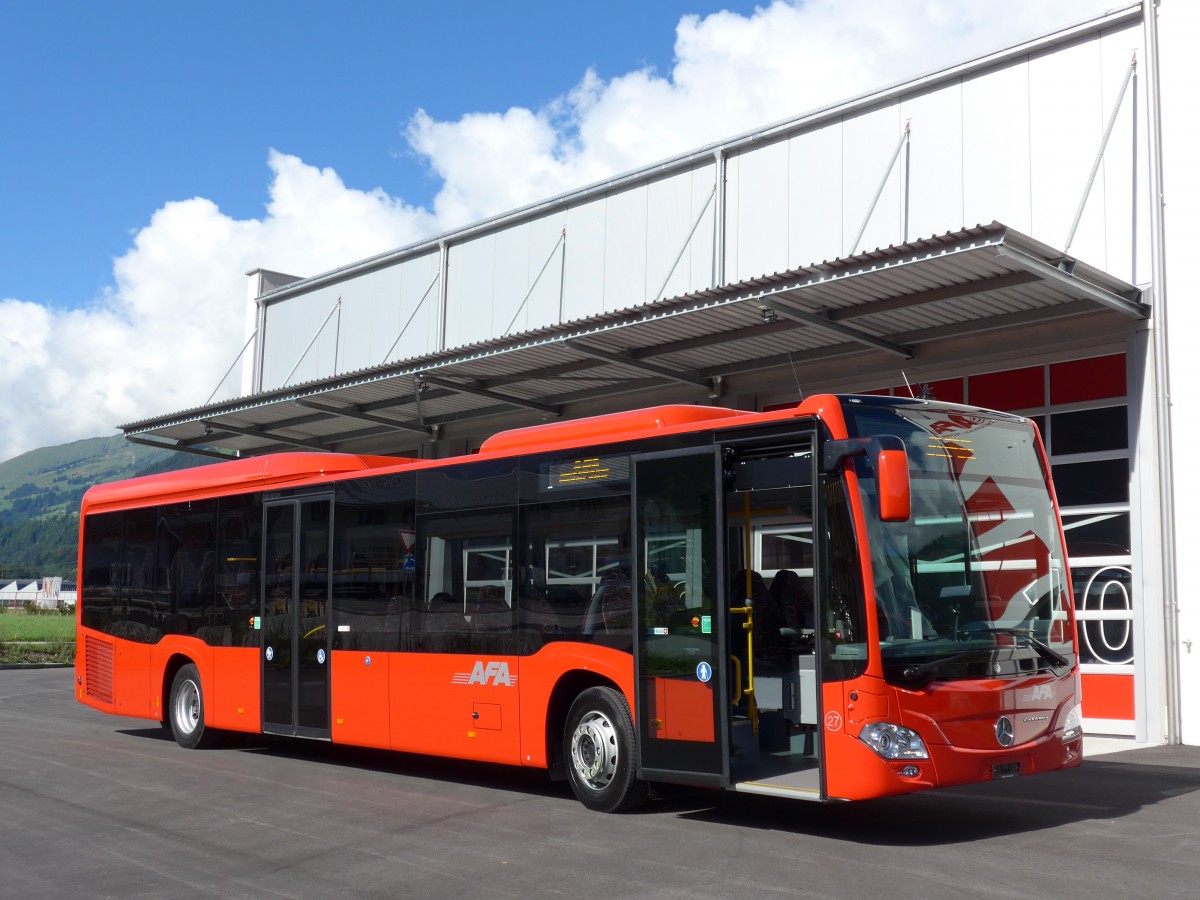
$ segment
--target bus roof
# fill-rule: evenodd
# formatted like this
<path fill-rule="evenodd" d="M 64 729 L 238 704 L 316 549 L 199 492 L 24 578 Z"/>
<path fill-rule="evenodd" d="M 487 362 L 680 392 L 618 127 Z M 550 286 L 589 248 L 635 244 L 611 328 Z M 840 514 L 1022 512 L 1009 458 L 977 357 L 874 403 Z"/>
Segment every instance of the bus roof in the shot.
<path fill-rule="evenodd" d="M 439 466 L 481 457 L 502 457 L 524 452 L 541 452 L 650 437 L 654 435 L 718 429 L 751 422 L 763 423 L 807 416 L 820 416 L 837 436 L 846 436 L 839 398 L 829 394 L 812 396 L 792 407 L 765 413 L 702 406 L 668 405 L 502 431 L 484 441 L 478 455 L 428 460 L 400 457 L 311 452 L 287 452 L 218 463 L 93 486 L 83 497 L 82 514 L 139 506 L 141 501 L 178 502 L 212 496 L 319 482 L 323 479 L 373 470 Z"/>
<path fill-rule="evenodd" d="M 165 501 L 190 499 L 214 493 L 285 486 L 289 484 L 357 471 L 401 465 L 414 461 L 403 457 L 362 456 L 349 454 L 310 452 L 290 452 L 217 463 L 93 486 L 85 494 L 82 505 L 83 513 L 100 511 L 106 508 L 118 508 L 149 497 Z"/>

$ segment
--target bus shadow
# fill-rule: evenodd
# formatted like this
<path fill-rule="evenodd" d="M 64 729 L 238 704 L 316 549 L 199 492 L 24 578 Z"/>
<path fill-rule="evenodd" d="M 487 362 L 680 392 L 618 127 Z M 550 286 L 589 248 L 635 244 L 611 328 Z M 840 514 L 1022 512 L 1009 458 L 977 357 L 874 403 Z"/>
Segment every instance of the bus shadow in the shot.
<path fill-rule="evenodd" d="M 1154 747 L 1089 758 L 1077 769 L 1004 781 L 852 803 L 823 804 L 756 795 L 668 785 L 655 787 L 655 798 L 634 815 L 665 816 L 729 826 L 817 836 L 863 844 L 918 847 L 956 844 L 1053 828 L 1090 820 L 1116 820 L 1166 800 L 1185 797 L 1195 807 L 1191 817 L 1200 819 L 1200 751 L 1196 748 Z M 220 749 L 342 767 L 577 803 L 565 781 L 552 781 L 543 770 L 259 735 L 231 734 L 222 743 Z M 172 740 L 160 727 L 121 730 L 122 734 L 145 739 Z"/>
<path fill-rule="evenodd" d="M 1084 821 L 1121 819 L 1168 799 L 1192 795 L 1193 819 L 1200 816 L 1200 752 L 1181 757 L 1176 748 L 1150 748 L 1088 759 L 1081 768 L 1020 779 L 854 803 L 819 804 L 742 794 L 714 794 L 706 808 L 677 811 L 682 818 L 736 826 L 815 835 L 862 844 L 920 847 L 963 843 L 1054 828 Z"/>
<path fill-rule="evenodd" d="M 346 746 L 286 738 L 272 739 L 247 735 L 237 748 L 245 752 L 294 759 L 307 759 L 321 764 L 435 782 L 444 782 L 486 789 L 513 791 L 535 795 L 552 796 L 559 793 L 559 785 L 551 781 L 545 770 L 413 754 L 387 750 Z"/>
<path fill-rule="evenodd" d="M 359 770 L 435 782 L 446 782 L 475 787 L 516 791 L 549 796 L 571 796 L 565 782 L 553 782 L 544 770 L 497 764 L 405 753 L 396 751 L 340 745 L 289 737 L 230 732 L 223 734 L 219 742 L 211 747 L 181 752 L 236 752 Z M 119 734 L 141 739 L 176 743 L 162 727 L 117 729 Z"/>

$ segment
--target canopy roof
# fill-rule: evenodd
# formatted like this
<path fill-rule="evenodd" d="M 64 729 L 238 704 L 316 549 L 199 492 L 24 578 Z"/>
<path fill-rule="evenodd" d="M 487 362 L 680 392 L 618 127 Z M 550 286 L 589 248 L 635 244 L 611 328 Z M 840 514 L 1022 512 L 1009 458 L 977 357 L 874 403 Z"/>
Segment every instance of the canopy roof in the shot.
<path fill-rule="evenodd" d="M 888 355 L 898 361 L 920 355 L 937 342 L 1002 329 L 1018 329 L 1102 310 L 1119 317 L 1146 319 L 1151 311 L 1136 288 L 996 222 L 899 245 L 406 360 L 122 425 L 128 439 L 193 452 L 248 456 L 299 448 L 344 452 L 407 453 L 449 428 L 482 437 L 494 430 L 538 418 L 569 417 L 595 411 L 597 400 L 616 408 L 645 405 L 636 395 L 673 385 L 695 392 L 696 399 L 718 402 L 729 382 L 753 373 L 857 355 Z"/>

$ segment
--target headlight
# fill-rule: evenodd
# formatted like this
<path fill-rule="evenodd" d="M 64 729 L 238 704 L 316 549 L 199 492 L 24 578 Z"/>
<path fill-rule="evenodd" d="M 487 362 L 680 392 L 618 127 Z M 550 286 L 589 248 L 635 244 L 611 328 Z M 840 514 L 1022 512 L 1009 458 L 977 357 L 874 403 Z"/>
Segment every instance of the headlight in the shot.
<path fill-rule="evenodd" d="M 1072 741 L 1083 735 L 1081 704 L 1076 704 L 1069 711 L 1064 721 L 1063 726 L 1062 740 L 1064 743 Z"/>
<path fill-rule="evenodd" d="M 928 759 L 929 755 L 921 737 L 914 731 L 905 727 L 889 723 L 871 723 L 864 727 L 858 738 L 883 758 L 893 760 Z"/>

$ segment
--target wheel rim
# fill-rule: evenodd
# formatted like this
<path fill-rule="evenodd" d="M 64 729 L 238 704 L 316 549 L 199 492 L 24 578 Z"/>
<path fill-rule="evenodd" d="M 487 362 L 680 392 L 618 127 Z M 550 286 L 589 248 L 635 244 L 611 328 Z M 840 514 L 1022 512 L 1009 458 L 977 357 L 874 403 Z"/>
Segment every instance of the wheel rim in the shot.
<path fill-rule="evenodd" d="M 571 754 L 574 771 L 582 782 L 594 791 L 602 791 L 613 781 L 619 761 L 619 747 L 616 728 L 607 716 L 597 711 L 591 711 L 584 716 L 571 736 Z"/>
<path fill-rule="evenodd" d="M 194 681 L 188 680 L 181 685 L 176 697 L 174 707 L 174 720 L 182 733 L 189 734 L 194 732 L 200 721 L 200 700 L 199 691 Z"/>

